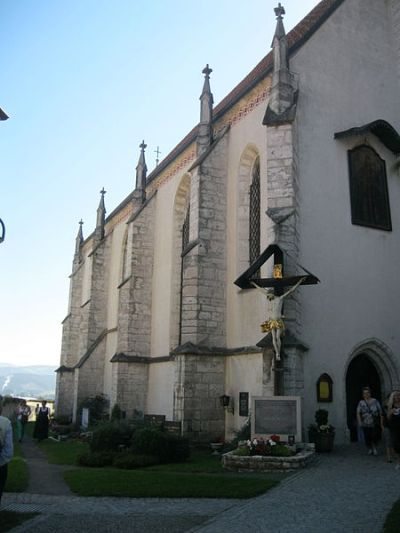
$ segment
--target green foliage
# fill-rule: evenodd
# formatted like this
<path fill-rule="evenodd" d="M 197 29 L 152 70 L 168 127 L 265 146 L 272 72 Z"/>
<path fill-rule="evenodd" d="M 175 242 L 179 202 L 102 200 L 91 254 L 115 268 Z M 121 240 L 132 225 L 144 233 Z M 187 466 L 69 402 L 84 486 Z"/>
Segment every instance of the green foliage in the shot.
<path fill-rule="evenodd" d="M 236 456 L 249 456 L 250 454 L 250 449 L 246 446 L 242 446 L 231 452 Z"/>
<path fill-rule="evenodd" d="M 385 522 L 384 526 L 383 533 L 398 533 L 400 529 L 400 500 L 396 501 L 391 510 L 387 516 Z"/>
<path fill-rule="evenodd" d="M 329 414 L 327 410 L 323 409 L 318 409 L 315 413 L 315 420 L 317 425 L 319 426 L 328 424 L 328 416 Z"/>
<path fill-rule="evenodd" d="M 122 411 L 117 403 L 113 406 L 111 413 L 111 420 L 121 420 L 122 418 Z"/>
<path fill-rule="evenodd" d="M 73 422 L 72 421 L 71 417 L 63 415 L 59 415 L 59 416 L 54 417 L 54 421 L 56 424 L 63 425 L 69 425 Z"/>
<path fill-rule="evenodd" d="M 100 467 L 109 466 L 113 464 L 115 453 L 108 451 L 101 451 L 97 452 L 86 452 L 78 456 L 77 461 L 78 465 L 82 466 L 93 467 Z"/>
<path fill-rule="evenodd" d="M 113 465 L 115 468 L 126 469 L 132 469 L 145 467 L 155 465 L 159 462 L 157 457 L 151 455 L 145 454 L 135 454 L 131 452 L 122 452 L 115 455 L 113 461 Z"/>
<path fill-rule="evenodd" d="M 9 531 L 28 520 L 38 516 L 39 513 L 22 513 L 2 510 L 1 512 L 0 529 L 0 533 L 4 533 Z"/>
<path fill-rule="evenodd" d="M 89 421 L 91 424 L 99 422 L 107 418 L 107 411 L 109 404 L 108 399 L 103 395 L 97 395 L 93 397 L 89 397 L 82 401 L 79 407 L 79 417 L 81 416 L 82 408 L 89 408 Z"/>
<path fill-rule="evenodd" d="M 132 451 L 136 453 L 143 454 L 149 453 L 158 457 L 161 463 L 176 462 L 181 462 L 187 460 L 190 454 L 189 444 L 187 439 L 173 434 L 168 433 L 157 428 L 145 427 L 134 432 L 132 439 Z"/>
<path fill-rule="evenodd" d="M 273 445 L 271 448 L 271 456 L 288 457 L 294 455 L 294 452 L 287 447 L 286 445 L 277 443 L 274 447 Z"/>
<path fill-rule="evenodd" d="M 250 498 L 264 493 L 278 483 L 276 480 L 264 476 L 247 476 L 239 474 L 226 473 L 222 474 L 197 474 L 154 471 L 148 469 L 140 470 L 121 470 L 105 468 L 107 469 L 81 469 L 65 472 L 64 477 L 73 492 L 82 496 L 136 497 L 185 498 Z"/>
<path fill-rule="evenodd" d="M 94 430 L 90 444 L 90 448 L 92 452 L 103 451 L 117 451 L 122 446 L 127 447 L 130 443 L 133 431 L 133 427 L 126 422 L 120 421 L 110 421 L 112 422 L 107 422 L 100 425 Z"/>

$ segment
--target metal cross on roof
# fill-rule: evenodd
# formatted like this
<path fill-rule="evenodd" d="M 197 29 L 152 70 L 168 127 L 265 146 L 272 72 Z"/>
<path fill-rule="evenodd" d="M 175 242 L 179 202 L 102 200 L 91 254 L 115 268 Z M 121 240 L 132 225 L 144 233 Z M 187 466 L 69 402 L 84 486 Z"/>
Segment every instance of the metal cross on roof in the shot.
<path fill-rule="evenodd" d="M 144 141 L 145 140 L 143 140 L 139 147 L 144 151 L 144 150 L 147 146 Z"/>
<path fill-rule="evenodd" d="M 105 188 L 104 190 L 104 186 L 100 192 L 100 193 L 104 198 L 104 196 L 106 193 Z"/>
<path fill-rule="evenodd" d="M 280 2 L 278 3 L 278 7 L 274 8 L 275 14 L 277 17 L 278 18 L 282 18 L 282 14 L 283 15 L 285 14 L 285 10 L 283 6 L 282 6 Z"/>
<path fill-rule="evenodd" d="M 159 156 L 161 153 L 159 149 L 159 147 L 158 145 L 156 150 L 153 151 L 156 153 L 156 166 L 158 165 L 159 161 Z"/>

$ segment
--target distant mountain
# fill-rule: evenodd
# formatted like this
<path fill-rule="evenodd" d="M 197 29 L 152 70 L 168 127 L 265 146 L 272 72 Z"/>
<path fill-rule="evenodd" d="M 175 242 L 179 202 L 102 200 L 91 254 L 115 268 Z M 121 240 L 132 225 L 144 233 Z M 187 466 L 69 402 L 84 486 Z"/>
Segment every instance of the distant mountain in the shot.
<path fill-rule="evenodd" d="M 22 397 L 37 398 L 54 399 L 55 395 L 56 376 L 55 371 L 57 367 L 46 365 L 18 366 L 2 363 L 0 363 L 0 395 L 9 395 Z"/>

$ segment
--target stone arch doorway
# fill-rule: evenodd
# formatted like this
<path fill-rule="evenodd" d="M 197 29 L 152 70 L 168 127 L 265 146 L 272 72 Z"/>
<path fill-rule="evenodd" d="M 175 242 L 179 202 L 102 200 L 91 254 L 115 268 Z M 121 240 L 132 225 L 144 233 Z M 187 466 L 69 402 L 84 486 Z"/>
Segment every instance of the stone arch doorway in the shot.
<path fill-rule="evenodd" d="M 360 353 L 352 359 L 348 367 L 346 375 L 346 399 L 347 421 L 347 426 L 350 432 L 350 440 L 353 442 L 357 441 L 356 411 L 357 405 L 361 397 L 361 389 L 367 385 L 371 388 L 373 397 L 381 401 L 382 399 L 382 385 L 379 371 L 373 359 L 366 353 Z"/>

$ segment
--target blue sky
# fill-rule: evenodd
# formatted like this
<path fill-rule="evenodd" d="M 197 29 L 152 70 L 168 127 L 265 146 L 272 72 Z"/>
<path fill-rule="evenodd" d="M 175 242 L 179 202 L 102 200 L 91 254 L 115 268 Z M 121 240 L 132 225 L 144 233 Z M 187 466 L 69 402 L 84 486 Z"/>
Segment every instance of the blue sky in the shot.
<path fill-rule="evenodd" d="M 185 0 L 0 0 L 0 63 L 1 67 L 0 106 L 11 118 L 0 124 L 0 216 L 6 224 L 6 239 L 0 246 L 0 362 L 18 364 L 58 364 L 61 344 L 61 323 L 67 312 L 69 281 L 75 238 L 80 218 L 84 220 L 84 237 L 93 231 L 101 187 L 106 189 L 105 201 L 108 214 L 130 193 L 135 183 L 135 171 L 142 139 L 148 144 L 146 159 L 149 172 L 155 167 L 157 145 L 164 158 L 199 120 L 199 101 L 203 80 L 202 70 L 207 62 L 212 69 L 211 86 L 216 105 L 269 51 L 275 27 L 274 0 L 220 0 L 196 2 Z M 284 25 L 287 32 L 317 4 L 317 0 L 286 0 Z"/>

